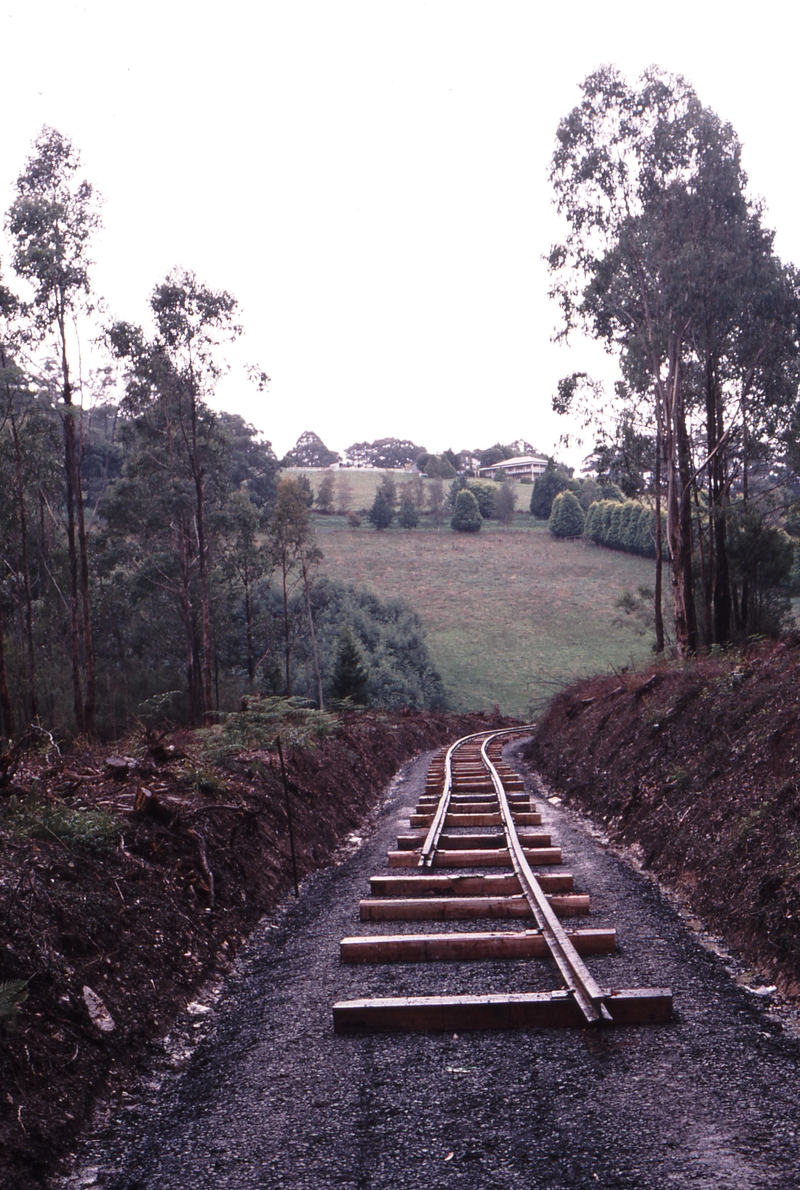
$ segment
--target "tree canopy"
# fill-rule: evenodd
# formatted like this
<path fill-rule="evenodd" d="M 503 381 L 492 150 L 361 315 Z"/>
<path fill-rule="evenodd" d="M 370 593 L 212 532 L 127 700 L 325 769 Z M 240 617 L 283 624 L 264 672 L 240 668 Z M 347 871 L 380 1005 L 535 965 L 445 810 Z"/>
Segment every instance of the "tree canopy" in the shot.
<path fill-rule="evenodd" d="M 584 80 L 582 102 L 560 123 L 551 174 L 557 205 L 568 226 L 567 236 L 549 254 L 555 294 L 561 306 L 563 335 L 583 327 L 617 353 L 629 392 L 649 401 L 649 424 L 655 443 L 658 495 L 664 482 L 677 647 L 685 655 L 698 647 L 695 544 L 703 540 L 702 586 L 706 608 L 706 635 L 711 641 L 729 639 L 731 629 L 726 520 L 733 484 L 739 481 L 747 498 L 747 477 L 756 444 L 785 422 L 797 390 L 798 287 L 795 273 L 777 259 L 758 204 L 748 198 L 740 144 L 732 128 L 702 104 L 685 80 L 651 68 L 634 88 L 612 67 L 604 67 Z M 693 493 L 704 486 L 709 516 L 693 525 Z M 560 389 L 560 408 L 569 407 L 569 389 Z"/>
<path fill-rule="evenodd" d="M 173 269 L 151 292 L 147 325 L 118 320 L 102 326 L 103 306 L 91 288 L 91 241 L 99 225 L 97 196 L 82 174 L 78 152 L 60 132 L 44 128 L 18 178 L 7 220 L 12 270 L 23 292 L 15 294 L 12 280 L 0 275 L 0 757 L 7 756 L 10 743 L 41 729 L 67 736 L 119 737 L 141 719 L 164 715 L 187 724 L 207 723 L 258 691 L 325 701 L 349 667 L 352 686 L 359 668 L 340 656 L 343 630 L 349 625 L 367 679 L 355 692 L 363 701 L 385 706 L 443 706 L 442 681 L 432 666 L 419 622 L 407 606 L 328 582 L 319 575 L 320 552 L 309 518 L 312 491 L 306 476 L 278 478 L 278 462 L 270 445 L 241 416 L 216 410 L 217 383 L 226 370 L 225 349 L 239 333 L 237 300 L 225 290 L 210 288 L 188 269 Z M 81 342 L 86 333 L 106 355 L 97 368 L 81 367 Z M 404 524 L 416 515 L 423 482 L 410 485 Z M 324 445 L 308 433 L 298 443 L 319 463 Z M 390 474 L 381 488 L 392 512 L 397 498 Z M 338 499 L 347 507 L 352 496 L 343 478 Z M 250 369 L 261 391 L 268 378 L 259 369 Z M 331 475 L 324 506 L 333 503 Z"/>

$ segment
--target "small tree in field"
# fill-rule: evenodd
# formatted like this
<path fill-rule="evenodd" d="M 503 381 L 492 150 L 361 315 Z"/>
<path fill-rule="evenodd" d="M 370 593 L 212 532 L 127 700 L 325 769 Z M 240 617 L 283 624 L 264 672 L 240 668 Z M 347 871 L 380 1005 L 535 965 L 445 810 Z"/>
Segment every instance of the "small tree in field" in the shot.
<path fill-rule="evenodd" d="M 406 529 L 412 529 L 417 527 L 419 522 L 419 514 L 413 492 L 409 485 L 402 492 L 398 517 L 398 521 L 401 526 Z"/>
<path fill-rule="evenodd" d="M 536 478 L 531 496 L 530 511 L 535 518 L 543 520 L 549 519 L 552 511 L 553 502 L 558 494 L 570 487 L 570 477 L 567 472 L 554 466 L 548 466 L 547 470 Z"/>
<path fill-rule="evenodd" d="M 388 498 L 385 492 L 379 488 L 377 492 L 372 506 L 369 511 L 368 515 L 370 522 L 376 530 L 382 531 L 390 526 L 394 517 L 394 511 Z"/>
<path fill-rule="evenodd" d="M 338 507 L 339 515 L 346 515 L 350 509 L 353 496 L 351 482 L 345 474 L 340 473 L 337 480 L 336 487 Z"/>
<path fill-rule="evenodd" d="M 577 538 L 583 535 L 585 520 L 584 513 L 576 496 L 571 491 L 565 491 L 558 495 L 554 500 L 548 526 L 550 532 L 553 536 L 561 538 Z"/>
<path fill-rule="evenodd" d="M 316 502 L 319 512 L 325 515 L 329 514 L 332 510 L 334 505 L 334 475 L 329 472 L 323 476 L 316 495 Z"/>
<path fill-rule="evenodd" d="M 481 527 L 483 521 L 476 498 L 469 489 L 463 489 L 457 493 L 453 516 L 451 520 L 451 528 L 459 532 L 477 532 Z"/>
<path fill-rule="evenodd" d="M 494 515 L 504 526 L 508 526 L 512 521 L 515 509 L 515 492 L 510 482 L 505 481 L 495 494 L 494 507 Z"/>
<path fill-rule="evenodd" d="M 383 530 L 389 527 L 394 519 L 395 511 L 396 490 L 393 480 L 388 476 L 384 476 L 377 490 L 373 504 L 368 514 L 370 522 L 376 530 Z"/>
<path fill-rule="evenodd" d="M 499 490 L 495 482 L 476 479 L 470 479 L 467 486 L 475 498 L 482 518 L 489 519 L 495 517 L 495 503 Z"/>
<path fill-rule="evenodd" d="M 438 531 L 444 517 L 445 499 L 443 483 L 440 477 L 432 481 L 429 485 L 427 494 L 428 502 L 428 509 L 432 519 Z"/>

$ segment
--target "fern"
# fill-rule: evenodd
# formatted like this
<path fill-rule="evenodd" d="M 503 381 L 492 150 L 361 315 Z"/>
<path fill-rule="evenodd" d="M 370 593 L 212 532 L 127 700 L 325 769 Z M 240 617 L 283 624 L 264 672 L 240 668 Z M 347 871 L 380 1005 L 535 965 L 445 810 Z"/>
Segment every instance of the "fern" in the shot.
<path fill-rule="evenodd" d="M 0 981 L 0 1024 L 4 1025 L 13 1021 L 20 1006 L 27 997 L 27 981 L 18 979 L 7 981 Z"/>

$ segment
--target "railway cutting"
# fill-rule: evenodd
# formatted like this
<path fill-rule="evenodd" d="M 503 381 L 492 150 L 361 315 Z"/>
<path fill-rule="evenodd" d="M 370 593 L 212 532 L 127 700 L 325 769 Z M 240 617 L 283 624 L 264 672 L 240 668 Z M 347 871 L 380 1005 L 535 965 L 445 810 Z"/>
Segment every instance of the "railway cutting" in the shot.
<path fill-rule="evenodd" d="M 531 730 L 525 727 L 467 735 L 432 757 L 424 793 L 409 820 L 409 832 L 398 837 L 396 849 L 388 852 L 388 873 L 370 878 L 370 895 L 359 903 L 361 922 L 447 922 L 444 932 L 367 934 L 341 939 L 340 961 L 347 964 L 468 962 L 499 958 L 551 963 L 559 985 L 550 990 L 437 996 L 366 998 L 339 1002 L 333 1005 L 334 1031 L 345 1034 L 434 1030 L 508 1029 L 539 1026 L 603 1026 L 662 1023 L 672 1018 L 673 998 L 670 988 L 617 988 L 599 985 L 584 959 L 617 951 L 614 928 L 565 928 L 562 921 L 590 913 L 590 896 L 575 892 L 572 874 L 564 869 L 562 851 L 542 828 L 542 816 L 517 772 L 502 758 L 505 744 Z M 458 922 L 503 921 L 507 929 L 459 931 Z"/>

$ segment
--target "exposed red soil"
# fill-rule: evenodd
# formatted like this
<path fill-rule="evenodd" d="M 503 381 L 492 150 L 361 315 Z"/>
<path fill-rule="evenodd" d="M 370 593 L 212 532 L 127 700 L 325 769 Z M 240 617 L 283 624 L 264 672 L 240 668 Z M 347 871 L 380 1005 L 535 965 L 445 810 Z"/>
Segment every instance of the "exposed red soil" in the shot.
<path fill-rule="evenodd" d="M 754 646 L 749 651 L 583 681 L 556 697 L 525 754 L 560 796 L 605 824 L 610 842 L 634 847 L 643 864 L 679 892 L 692 911 L 789 997 L 800 995 L 800 650 L 792 640 Z"/>
<path fill-rule="evenodd" d="M 0 981 L 27 980 L 27 996 L 13 1021 L 0 1026 L 0 1184 L 22 1189 L 39 1185 L 73 1140 L 102 1090 L 129 1074 L 151 1039 L 165 1035 L 170 1023 L 212 973 L 225 969 L 261 915 L 275 907 L 292 882 L 284 792 L 277 755 L 271 752 L 244 752 L 223 772 L 195 759 L 198 744 L 188 732 L 145 753 L 139 746 L 137 764 L 112 776 L 105 753 L 97 750 L 27 758 L 0 799 L 0 806 L 34 797 L 37 805 L 107 811 L 121 821 L 122 835 L 90 845 L 50 836 L 45 828 L 33 839 L 13 829 L 13 814 L 0 815 Z M 491 724 L 485 717 L 411 713 L 392 716 L 365 713 L 345 715 L 336 734 L 309 750 L 296 750 L 286 756 L 299 877 L 329 863 L 343 840 L 364 823 L 379 794 L 402 763 L 417 753 Z M 113 1018 L 114 1028 L 106 1033 L 91 1019 L 83 988 L 93 991 Z"/>

